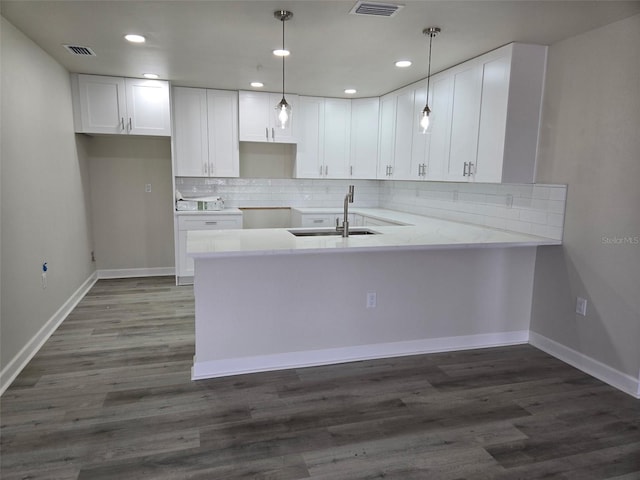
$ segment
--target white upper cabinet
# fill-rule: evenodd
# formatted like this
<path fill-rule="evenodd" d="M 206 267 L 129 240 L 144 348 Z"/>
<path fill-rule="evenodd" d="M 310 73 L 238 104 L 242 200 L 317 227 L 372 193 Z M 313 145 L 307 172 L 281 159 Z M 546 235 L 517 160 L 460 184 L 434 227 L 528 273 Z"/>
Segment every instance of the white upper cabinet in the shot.
<path fill-rule="evenodd" d="M 326 98 L 324 102 L 324 174 L 325 178 L 350 178 L 350 151 L 351 129 L 351 99 Z"/>
<path fill-rule="evenodd" d="M 296 115 L 298 138 L 295 165 L 295 178 L 322 178 L 324 171 L 324 167 L 323 163 L 324 155 L 323 151 L 324 143 L 321 139 L 324 139 L 324 99 L 317 97 L 308 97 L 300 96 Z"/>
<path fill-rule="evenodd" d="M 377 171 L 379 120 L 380 99 L 376 97 L 372 98 L 352 99 L 351 104 L 351 148 L 349 172 L 350 178 L 363 179 L 375 179 Z"/>
<path fill-rule="evenodd" d="M 483 56 L 483 91 L 476 168 L 473 173 L 475 181 L 486 182 L 521 183 L 535 183 L 535 171 L 547 53 L 547 46 L 514 43 Z"/>
<path fill-rule="evenodd" d="M 276 125 L 276 106 L 282 98 L 282 93 L 239 91 L 239 141 L 256 142 L 297 143 L 295 127 L 296 123 L 298 95 L 286 94 L 285 98 L 292 108 L 292 115 L 288 127 L 283 129 Z"/>
<path fill-rule="evenodd" d="M 429 163 L 427 179 L 435 180 L 489 182 L 494 183 L 531 183 L 535 181 L 535 167 L 547 47 L 538 45 L 510 44 L 434 76 L 431 80 L 431 130 L 429 142 Z"/>
<path fill-rule="evenodd" d="M 377 178 L 382 179 L 389 178 L 392 173 L 392 166 L 394 161 L 395 151 L 396 116 L 397 102 L 396 95 L 392 93 L 382 96 L 380 100 L 379 137 Z"/>
<path fill-rule="evenodd" d="M 298 117 L 297 121 L 298 141 L 296 160 L 296 178 L 350 178 L 350 138 L 351 116 L 351 100 L 347 99 L 312 97 L 301 96 L 298 102 Z"/>
<path fill-rule="evenodd" d="M 189 177 L 239 177 L 239 155 L 237 93 L 232 91 L 209 90 L 197 88 L 173 87 L 174 136 L 174 175 Z"/>
<path fill-rule="evenodd" d="M 480 117 L 480 109 L 482 94 L 482 65 L 474 62 L 455 68 L 452 73 L 453 83 L 453 99 L 451 123 L 449 156 L 445 171 L 445 180 L 452 181 L 466 181 L 470 171 L 473 172 L 476 167 L 477 146 Z"/>
<path fill-rule="evenodd" d="M 239 177 L 239 151 L 238 128 L 238 93 L 233 91 L 207 90 L 207 106 L 208 136 L 209 176 L 222 177 Z"/>
<path fill-rule="evenodd" d="M 76 74 L 71 76 L 74 96 L 74 109 L 77 133 L 146 135 L 153 136 L 171 136 L 171 128 L 169 89 L 169 84 L 165 81 Z"/>

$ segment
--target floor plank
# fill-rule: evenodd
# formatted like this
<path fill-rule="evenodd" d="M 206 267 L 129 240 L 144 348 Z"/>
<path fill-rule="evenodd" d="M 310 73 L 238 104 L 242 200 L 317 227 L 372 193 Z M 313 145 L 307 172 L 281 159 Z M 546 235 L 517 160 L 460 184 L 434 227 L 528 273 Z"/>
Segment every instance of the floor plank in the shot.
<path fill-rule="evenodd" d="M 0 479 L 155 479 L 403 479 L 523 479 L 640 480 L 640 402 L 528 345 L 402 357 L 195 381 L 189 380 L 194 352 L 194 304 L 192 287 L 175 287 L 173 277 L 99 280 L 0 399 Z"/>

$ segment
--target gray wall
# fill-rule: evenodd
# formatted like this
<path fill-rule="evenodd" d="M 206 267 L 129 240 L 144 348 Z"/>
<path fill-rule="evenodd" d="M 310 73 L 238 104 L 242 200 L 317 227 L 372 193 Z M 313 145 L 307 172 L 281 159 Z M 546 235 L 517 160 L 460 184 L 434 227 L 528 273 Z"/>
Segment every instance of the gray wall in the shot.
<path fill-rule="evenodd" d="M 638 378 L 640 367 L 640 213 L 640 30 L 640 15 L 626 19 L 550 46 L 538 165 L 537 182 L 568 183 L 568 190 L 563 247 L 539 248 L 535 275 L 531 330 L 632 377 Z M 578 295 L 589 301 L 586 317 L 575 316 L 575 302 Z"/>
<path fill-rule="evenodd" d="M 56 312 L 91 275 L 96 270 L 90 259 L 92 237 L 90 225 L 88 168 L 83 140 L 77 143 L 74 135 L 69 73 L 2 17 L 0 30 L 1 44 L 1 182 L 1 253 L 2 263 L 1 278 L 0 363 L 3 369 L 38 332 Z M 41 283 L 41 265 L 45 260 L 49 267 L 47 288 L 43 289 Z"/>
<path fill-rule="evenodd" d="M 96 261 L 98 270 L 127 269 L 172 268 L 174 264 L 173 207 L 173 196 L 170 139 L 165 137 L 94 136 L 86 139 L 89 163 L 94 243 Z M 151 184 L 151 192 L 144 192 L 147 184 Z"/>

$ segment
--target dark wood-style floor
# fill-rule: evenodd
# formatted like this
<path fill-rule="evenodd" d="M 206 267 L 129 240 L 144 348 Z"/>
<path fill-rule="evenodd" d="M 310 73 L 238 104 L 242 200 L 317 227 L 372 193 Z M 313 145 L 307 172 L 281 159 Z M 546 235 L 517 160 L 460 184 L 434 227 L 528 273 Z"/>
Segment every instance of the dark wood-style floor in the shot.
<path fill-rule="evenodd" d="M 335 479 L 581 479 L 640 479 L 640 402 L 527 345 L 417 356 L 257 374 L 192 382 L 189 377 L 194 347 L 192 288 L 175 286 L 172 278 L 100 280 L 1 398 L 1 479 L 14 479 Z"/>

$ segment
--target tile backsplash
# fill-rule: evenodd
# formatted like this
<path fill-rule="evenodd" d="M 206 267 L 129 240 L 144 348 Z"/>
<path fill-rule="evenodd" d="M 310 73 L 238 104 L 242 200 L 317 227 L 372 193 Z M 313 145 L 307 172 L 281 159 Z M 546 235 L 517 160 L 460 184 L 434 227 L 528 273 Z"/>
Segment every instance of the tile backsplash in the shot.
<path fill-rule="evenodd" d="M 236 178 L 203 178 L 177 177 L 176 188 L 185 197 L 219 195 L 224 199 L 226 207 L 341 207 L 349 184 L 356 186 L 354 207 L 377 207 L 536 235 L 562 240 L 567 185 L 525 184 L 491 184 L 397 181 L 357 180 L 319 180 Z"/>

